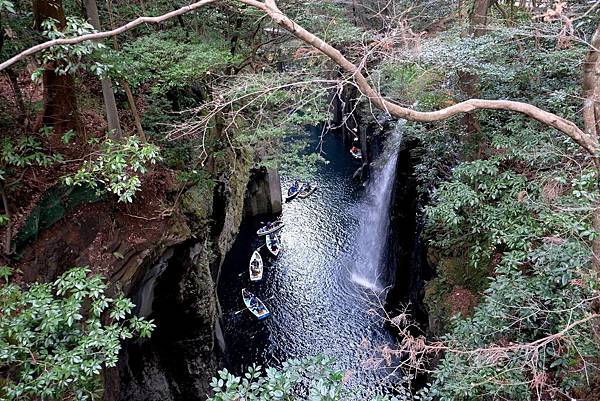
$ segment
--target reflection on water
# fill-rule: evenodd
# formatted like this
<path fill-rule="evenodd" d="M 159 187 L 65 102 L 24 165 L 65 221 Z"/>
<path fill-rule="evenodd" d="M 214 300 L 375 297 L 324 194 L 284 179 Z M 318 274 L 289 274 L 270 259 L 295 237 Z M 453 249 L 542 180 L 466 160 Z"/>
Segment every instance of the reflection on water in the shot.
<path fill-rule="evenodd" d="M 315 180 L 319 186 L 316 192 L 307 199 L 297 199 L 285 204 L 282 217 L 286 225 L 281 231 L 282 251 L 277 260 L 267 259 L 263 281 L 250 283 L 248 276 L 248 262 L 253 250 L 265 243 L 254 234 L 261 224 L 261 220 L 244 223 L 239 236 L 223 267 L 219 285 L 219 295 L 223 312 L 227 367 L 237 372 L 253 363 L 275 365 L 286 359 L 323 354 L 334 357 L 340 369 L 352 372 L 351 382 L 366 387 L 373 387 L 388 373 L 385 369 L 368 367 L 376 348 L 393 342 L 392 336 L 384 326 L 380 313 L 380 300 L 376 293 L 359 285 L 351 279 L 358 254 L 357 236 L 364 189 L 351 179 L 352 174 L 359 165 L 337 139 L 328 134 L 323 149 L 330 163 L 320 167 Z M 240 292 L 242 287 L 247 287 L 264 301 L 271 310 L 272 317 L 259 322 L 243 308 Z M 290 177 L 282 180 L 284 189 L 293 181 Z M 266 256 L 268 252 L 263 248 L 261 253 Z"/>

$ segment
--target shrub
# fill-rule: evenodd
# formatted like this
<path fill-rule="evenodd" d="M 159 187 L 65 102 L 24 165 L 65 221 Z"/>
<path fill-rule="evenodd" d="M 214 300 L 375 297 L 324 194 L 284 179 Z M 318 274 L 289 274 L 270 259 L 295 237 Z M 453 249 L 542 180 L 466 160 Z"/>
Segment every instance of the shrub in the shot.
<path fill-rule="evenodd" d="M 134 306 L 132 302 L 121 295 L 113 298 L 106 296 L 107 285 L 101 276 L 89 274 L 89 269 L 80 267 L 69 270 L 52 283 L 36 283 L 24 289 L 17 285 L 8 283 L 0 286 L 0 367 L 3 383 L 0 398 L 10 400 L 28 400 L 47 399 L 51 400 L 72 399 L 84 400 L 99 399 L 101 389 L 100 374 L 104 368 L 116 366 L 121 341 L 135 336 L 148 337 L 154 327 L 153 322 L 130 316 Z"/>

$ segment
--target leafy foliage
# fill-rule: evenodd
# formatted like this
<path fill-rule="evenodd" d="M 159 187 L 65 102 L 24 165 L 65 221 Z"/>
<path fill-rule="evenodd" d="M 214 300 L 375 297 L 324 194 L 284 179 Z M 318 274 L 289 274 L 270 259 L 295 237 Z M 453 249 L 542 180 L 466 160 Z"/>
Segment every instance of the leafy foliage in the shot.
<path fill-rule="evenodd" d="M 17 140 L 13 140 L 6 138 L 1 142 L 2 147 L 0 150 L 0 183 L 4 185 L 11 184 L 18 180 L 18 172 L 25 168 L 32 167 L 47 167 L 64 160 L 60 154 L 48 155 L 37 136 L 24 136 Z M 0 214 L 0 227 L 9 223 L 9 219 L 7 214 Z M 42 129 L 42 134 L 49 135 L 51 131 Z"/>
<path fill-rule="evenodd" d="M 477 38 L 463 38 L 458 31 L 451 31 L 441 34 L 425 42 L 422 49 L 415 61 L 420 65 L 444 72 L 446 79 L 451 80 L 457 98 L 461 97 L 460 90 L 457 86 L 461 72 L 476 75 L 480 81 L 478 87 L 482 97 L 505 98 L 527 101 L 572 119 L 577 114 L 576 109 L 565 109 L 572 104 L 568 99 L 579 92 L 579 67 L 587 50 L 586 46 L 578 45 L 563 49 L 556 49 L 556 35 L 551 33 L 537 38 L 533 33 L 535 28 L 526 25 L 518 28 L 505 28 L 496 30 Z"/>
<path fill-rule="evenodd" d="M 597 277 L 587 274 L 588 252 L 580 243 L 573 241 L 561 245 L 545 244 L 529 254 L 517 251 L 505 253 L 502 262 L 496 269 L 496 277 L 485 292 L 484 300 L 477 309 L 473 317 L 453 320 L 449 331 L 444 338 L 454 349 L 468 351 L 487 347 L 491 344 L 527 344 L 535 340 L 549 337 L 567 328 L 570 323 L 584 319 L 590 315 L 591 300 L 598 297 Z M 436 370 L 431 395 L 439 396 L 439 400 L 478 399 L 489 394 L 516 400 L 530 400 L 535 390 L 544 389 L 569 393 L 574 387 L 585 384 L 581 381 L 586 372 L 591 373 L 586 361 L 598 357 L 600 353 L 597 343 L 589 333 L 593 330 L 590 322 L 569 328 L 568 333 L 556 341 L 543 342 L 537 349 L 533 346 L 508 347 L 506 351 L 487 358 L 467 353 L 449 352 Z M 552 381 L 547 375 L 551 370 L 554 377 Z"/>
<path fill-rule="evenodd" d="M 304 399 L 314 401 L 336 401 L 358 399 L 370 399 L 374 401 L 399 401 L 398 397 L 388 394 L 381 394 L 366 396 L 356 389 L 353 389 L 346 384 L 347 378 L 343 372 L 335 369 L 333 360 L 323 355 L 302 359 L 291 359 L 282 363 L 281 368 L 265 368 L 253 364 L 242 377 L 234 375 L 225 369 L 218 372 L 218 376 L 213 378 L 210 385 L 215 394 L 206 401 L 226 401 L 242 399 L 251 401 L 290 400 Z"/>
<path fill-rule="evenodd" d="M 360 44 L 372 39 L 374 35 L 369 29 L 353 22 L 350 17 L 347 7 L 340 3 L 316 1 L 306 1 L 300 2 L 293 0 L 288 1 L 284 0 L 279 2 L 280 8 L 291 18 L 304 27 L 310 27 L 311 31 L 334 46 L 351 48 L 354 45 Z M 300 43 L 295 43 L 291 46 L 298 45 Z"/>
<path fill-rule="evenodd" d="M 131 301 L 121 296 L 111 298 L 106 295 L 107 285 L 99 275 L 89 275 L 90 270 L 86 268 L 74 268 L 65 273 L 54 282 L 45 284 L 36 283 L 25 289 L 15 284 L 4 284 L 0 289 L 0 364 L 4 380 L 0 395 L 5 400 L 30 400 L 41 399 L 58 400 L 72 398 L 81 400 L 98 399 L 101 388 L 100 375 L 103 368 L 115 366 L 121 341 L 135 336 L 148 337 L 154 326 L 151 321 L 130 316 L 134 306 Z"/>
<path fill-rule="evenodd" d="M 6 180 L 11 169 L 17 169 L 32 166 L 47 167 L 55 163 L 63 160 L 62 155 L 48 155 L 43 148 L 39 139 L 34 136 L 24 136 L 15 141 L 5 138 L 2 142 L 2 148 L 0 151 L 0 180 Z"/>
<path fill-rule="evenodd" d="M 134 87 L 149 82 L 154 83 L 153 90 L 161 92 L 188 86 L 208 76 L 212 73 L 218 73 L 228 64 L 236 61 L 236 57 L 232 57 L 226 42 L 218 39 L 206 40 L 197 39 L 192 41 L 181 31 L 176 30 L 165 33 L 157 33 L 145 36 L 126 44 L 115 63 L 120 74 L 124 74 Z"/>
<path fill-rule="evenodd" d="M 520 115 L 486 111 L 475 113 L 481 129 L 468 132 L 458 120 L 422 127 L 409 124 L 409 136 L 421 140 L 421 163 L 416 169 L 422 192 L 432 196 L 427 211 L 426 237 L 433 260 L 437 262 L 438 276 L 428 284 L 426 301 L 441 338 L 449 348 L 434 372 L 430 396 L 441 400 L 476 400 L 487 398 L 526 400 L 545 394 L 573 394 L 576 388 L 586 385 L 584 378 L 599 373 L 590 361 L 598 356 L 600 348 L 590 335 L 592 306 L 599 295 L 596 276 L 590 271 L 589 242 L 599 235 L 592 230 L 591 217 L 598 195 L 594 181 L 595 173 L 578 147 L 555 132 Z M 428 86 L 428 91 L 460 100 L 465 96 L 460 85 L 460 71 L 476 75 L 480 97 L 524 100 L 570 118 L 578 114 L 579 68 L 585 48 L 556 49 L 551 37 L 542 38 L 536 46 L 524 29 L 503 29 L 475 39 L 459 37 L 456 33 L 441 34 L 424 44 L 423 51 L 417 59 L 400 65 L 394 64 L 392 71 L 398 71 L 393 96 L 401 97 L 407 71 L 443 71 L 448 79 Z M 468 316 L 450 315 L 449 295 L 455 285 L 470 293 L 479 303 Z M 419 105 L 422 97 L 417 91 L 414 99 Z M 572 327 L 574 321 L 584 322 Z"/>
<path fill-rule="evenodd" d="M 6 0 L 0 0 L 0 13 L 5 11 L 11 13 L 15 13 L 15 8 L 13 2 Z"/>
<path fill-rule="evenodd" d="M 446 104 L 450 99 L 449 94 L 444 91 L 440 90 L 443 78 L 442 74 L 434 69 L 424 67 L 415 63 L 400 63 L 389 60 L 383 63 L 377 71 L 376 80 L 382 82 L 380 90 L 387 96 L 393 98 L 402 98 L 405 103 L 412 104 L 424 110 L 436 110 Z"/>
<path fill-rule="evenodd" d="M 81 168 L 72 175 L 64 177 L 65 185 L 87 185 L 100 191 L 105 190 L 118 196 L 120 202 L 131 203 L 136 192 L 140 189 L 141 183 L 139 175 L 147 173 L 147 166 L 161 160 L 158 147 L 149 143 L 141 144 L 136 136 L 130 136 L 123 142 L 107 139 L 102 143 L 99 154 L 91 160 L 86 160 Z"/>
<path fill-rule="evenodd" d="M 263 371 L 261 366 L 251 366 L 243 377 L 238 377 L 225 370 L 219 371 L 219 376 L 212 379 L 211 386 L 216 393 L 207 401 L 222 401 L 238 399 L 259 400 L 291 400 L 300 397 L 308 396 L 312 400 L 332 401 L 342 399 L 342 395 L 346 394 L 343 385 L 343 372 L 335 371 L 332 367 L 332 361 L 323 357 L 316 357 L 304 360 L 290 360 L 283 363 L 282 369 L 268 368 Z"/>
<path fill-rule="evenodd" d="M 49 48 L 42 53 L 42 63 L 51 67 L 58 75 L 73 74 L 79 69 L 87 69 L 97 75 L 105 75 L 110 66 L 104 64 L 96 61 L 86 59 L 95 52 L 105 49 L 104 45 L 95 41 L 87 41 L 80 44 L 56 46 Z M 44 36 L 51 40 L 79 36 L 95 32 L 93 26 L 82 19 L 77 17 L 67 17 L 66 21 L 66 25 L 64 29 L 59 29 L 58 25 L 58 21 L 50 18 L 43 21 L 42 24 Z M 32 80 L 37 80 L 42 74 L 45 68 L 40 68 L 33 73 Z"/>

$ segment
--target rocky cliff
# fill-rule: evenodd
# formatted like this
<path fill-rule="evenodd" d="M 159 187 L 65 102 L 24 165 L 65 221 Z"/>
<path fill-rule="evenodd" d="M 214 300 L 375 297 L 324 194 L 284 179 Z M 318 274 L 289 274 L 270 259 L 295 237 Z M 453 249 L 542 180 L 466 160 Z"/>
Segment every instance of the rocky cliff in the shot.
<path fill-rule="evenodd" d="M 117 400 L 189 400 L 204 399 L 208 391 L 208 382 L 217 369 L 219 320 L 219 307 L 216 295 L 216 284 L 222 260 L 234 240 L 243 214 L 244 196 L 249 180 L 249 165 L 238 163 L 236 171 L 232 173 L 227 181 L 222 181 L 213 188 L 193 186 L 181 195 L 182 218 L 173 225 L 172 241 L 159 252 L 152 252 L 159 256 L 139 265 L 137 269 L 144 273 L 131 285 L 130 295 L 140 310 L 140 314 L 154 319 L 157 328 L 149 340 L 131 342 L 124 347 L 117 372 L 112 373 L 110 389 L 115 394 L 106 398 Z"/>
<path fill-rule="evenodd" d="M 217 369 L 219 353 L 219 307 L 216 295 L 216 286 L 223 258 L 233 243 L 245 211 L 249 215 L 248 204 L 270 213 L 282 205 L 277 172 L 271 170 L 265 183 L 265 174 L 251 173 L 250 157 L 233 153 L 229 156 L 237 158 L 234 172 L 225 167 L 215 180 L 199 182 L 182 187 L 175 179 L 175 172 L 165 170 L 155 171 L 144 178 L 143 188 L 132 205 L 125 206 L 107 198 L 78 196 L 76 202 L 71 189 L 55 188 L 50 199 L 41 206 L 27 226 L 33 228 L 22 245 L 20 266 L 24 280 L 50 280 L 70 267 L 86 265 L 110 278 L 115 288 L 121 288 L 137 305 L 137 313 L 154 320 L 157 327 L 150 339 L 129 342 L 124 345 L 118 367 L 105 374 L 105 400 L 204 400 L 208 390 L 208 382 Z"/>
<path fill-rule="evenodd" d="M 392 310 L 403 310 L 405 306 L 409 306 L 409 310 L 414 318 L 425 328 L 427 324 L 427 312 L 423 300 L 426 280 L 431 278 L 431 270 L 426 257 L 426 250 L 421 237 L 424 220 L 423 210 L 426 200 L 424 194 L 418 193 L 414 167 L 420 161 L 419 142 L 412 140 L 404 140 L 401 146 L 396 168 L 397 170 L 390 208 L 391 231 L 388 241 L 388 268 L 394 275 L 394 283 L 387 295 L 386 308 Z"/>

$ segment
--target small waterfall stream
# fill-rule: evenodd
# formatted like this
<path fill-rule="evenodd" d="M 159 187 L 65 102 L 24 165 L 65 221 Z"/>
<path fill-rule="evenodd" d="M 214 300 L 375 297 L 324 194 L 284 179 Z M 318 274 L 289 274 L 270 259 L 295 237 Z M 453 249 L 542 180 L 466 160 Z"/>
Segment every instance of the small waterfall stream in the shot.
<path fill-rule="evenodd" d="M 397 164 L 400 144 L 402 139 L 404 120 L 399 120 L 387 139 L 382 154 L 377 161 L 368 184 L 366 197 L 360 219 L 358 238 L 358 256 L 352 272 L 352 279 L 358 284 L 375 291 L 381 291 L 387 284 L 382 282 L 383 258 L 387 241 L 389 226 L 389 211 Z"/>

